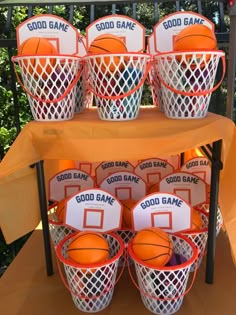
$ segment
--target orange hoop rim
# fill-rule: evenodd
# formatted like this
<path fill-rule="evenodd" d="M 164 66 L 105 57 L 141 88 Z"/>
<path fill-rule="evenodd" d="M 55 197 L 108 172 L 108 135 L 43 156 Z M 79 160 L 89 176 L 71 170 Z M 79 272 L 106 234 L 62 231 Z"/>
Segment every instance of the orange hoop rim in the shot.
<path fill-rule="evenodd" d="M 181 234 L 182 233 L 167 233 L 170 235 L 174 237 L 176 237 L 183 240 L 187 243 L 189 244 L 192 249 L 193 253 L 192 252 L 192 257 L 188 260 L 187 261 L 175 266 L 159 266 L 157 267 L 142 261 L 142 260 L 137 257 L 134 253 L 132 248 L 133 240 L 133 239 L 129 242 L 128 247 L 128 251 L 132 259 L 139 264 L 144 266 L 145 267 L 158 271 L 172 271 L 176 270 L 183 269 L 193 264 L 198 258 L 198 249 L 194 243 L 186 236 Z"/>
<path fill-rule="evenodd" d="M 101 267 L 103 267 L 112 263 L 117 260 L 123 255 L 124 251 L 125 248 L 124 243 L 120 236 L 113 233 L 101 233 L 111 236 L 116 239 L 119 243 L 120 247 L 118 253 L 114 255 L 114 256 L 103 263 L 91 264 L 81 264 L 72 262 L 68 259 L 65 258 L 62 254 L 62 249 L 65 243 L 66 242 L 71 238 L 77 234 L 79 232 L 74 232 L 76 233 L 72 233 L 61 240 L 57 246 L 56 251 L 57 256 L 59 260 L 63 263 L 72 267 L 75 267 L 81 269 L 93 269 Z"/>
<path fill-rule="evenodd" d="M 166 88 L 174 93 L 185 96 L 205 96 L 210 94 L 216 90 L 222 83 L 225 76 L 226 70 L 225 52 L 221 50 L 202 50 L 196 51 L 186 51 L 172 52 L 174 51 L 159 53 L 153 55 L 152 62 L 153 67 L 155 70 L 156 75 L 165 88 Z M 204 91 L 198 92 L 187 92 L 178 90 L 168 85 L 161 77 L 158 71 L 157 70 L 156 62 L 158 62 L 159 57 L 164 56 L 170 56 L 170 59 L 172 59 L 176 56 L 183 55 L 196 54 L 202 54 L 209 55 L 209 54 L 217 56 L 222 60 L 223 69 L 221 78 L 217 84 L 212 88 Z"/>

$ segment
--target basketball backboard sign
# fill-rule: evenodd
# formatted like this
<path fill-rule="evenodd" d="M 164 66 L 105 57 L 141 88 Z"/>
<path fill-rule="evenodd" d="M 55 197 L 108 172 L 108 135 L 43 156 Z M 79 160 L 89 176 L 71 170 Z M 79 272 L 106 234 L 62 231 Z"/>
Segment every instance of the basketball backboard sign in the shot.
<path fill-rule="evenodd" d="M 121 228 L 122 216 L 122 207 L 120 203 L 114 196 L 107 192 L 100 189 L 89 189 L 74 195 L 67 199 L 65 209 L 65 225 L 79 231 L 85 231 L 87 230 L 101 232 L 109 232 Z"/>
<path fill-rule="evenodd" d="M 95 187 L 95 182 L 94 178 L 87 173 L 78 169 L 66 169 L 54 175 L 49 181 L 49 199 L 52 201 L 58 202 L 63 199 L 71 196 L 80 191 Z"/>
<path fill-rule="evenodd" d="M 211 184 L 211 170 L 210 161 L 205 157 L 196 157 L 188 161 L 181 167 L 181 171 L 189 172 L 196 175 L 200 177 L 209 185 Z"/>
<path fill-rule="evenodd" d="M 205 203 L 208 199 L 207 187 L 207 183 L 200 177 L 189 172 L 177 172 L 164 177 L 159 183 L 159 192 L 165 192 L 172 193 L 180 197 L 187 202 L 193 207 L 199 204 Z"/>
<path fill-rule="evenodd" d="M 128 199 L 139 200 L 145 196 L 146 194 L 147 187 L 146 186 L 146 182 L 138 175 L 134 173 L 125 171 L 120 171 L 122 172 L 117 172 L 110 175 L 103 180 L 100 184 L 100 188 L 109 192 L 115 196 L 119 200 L 126 200 Z"/>
<path fill-rule="evenodd" d="M 176 170 L 180 168 L 180 157 L 177 153 L 177 155 L 173 155 L 164 157 L 159 157 L 164 160 L 165 160 L 169 163 L 174 167 L 174 170 Z"/>
<path fill-rule="evenodd" d="M 74 27 L 67 21 L 62 18 L 55 15 L 49 14 L 41 14 L 32 17 L 26 20 L 17 26 L 16 30 L 17 42 L 17 49 L 23 41 L 32 37 L 40 37 L 47 38 L 57 49 L 60 54 L 78 54 L 78 30 Z"/>
<path fill-rule="evenodd" d="M 141 52 L 145 50 L 145 40 L 146 28 L 136 20 L 127 16 L 121 15 L 113 14 L 98 19 L 91 23 L 86 29 L 87 48 L 89 47 L 92 41 L 97 37 L 104 34 L 111 34 L 122 38 L 126 45 L 128 52 Z"/>
<path fill-rule="evenodd" d="M 194 12 L 188 11 L 183 11 L 179 12 L 176 12 L 172 14 L 167 15 L 156 24 L 153 29 L 154 37 L 154 49 L 155 53 L 173 51 L 173 46 L 174 38 L 181 30 L 190 25 L 195 24 L 203 24 L 207 26 L 214 31 L 214 23 L 202 15 Z"/>
<path fill-rule="evenodd" d="M 191 228 L 191 206 L 185 201 L 181 198 L 173 194 L 165 193 L 154 193 L 139 201 L 132 210 L 133 229 L 136 231 L 149 227 L 158 227 L 162 229 L 167 232 L 171 233 L 183 231 Z"/>
<path fill-rule="evenodd" d="M 174 168 L 171 164 L 164 160 L 158 158 L 154 158 L 152 159 L 148 159 L 144 160 L 137 165 L 136 166 L 134 170 L 134 172 L 138 175 L 145 181 L 149 184 L 158 183 L 164 177 L 169 174 L 173 173 L 174 169 Z"/>
<path fill-rule="evenodd" d="M 105 161 L 101 163 L 95 168 L 95 172 L 97 185 L 101 185 L 99 184 L 108 176 L 116 172 L 123 171 L 128 171 L 133 172 L 134 168 L 134 167 L 130 162 L 126 161 Z"/>

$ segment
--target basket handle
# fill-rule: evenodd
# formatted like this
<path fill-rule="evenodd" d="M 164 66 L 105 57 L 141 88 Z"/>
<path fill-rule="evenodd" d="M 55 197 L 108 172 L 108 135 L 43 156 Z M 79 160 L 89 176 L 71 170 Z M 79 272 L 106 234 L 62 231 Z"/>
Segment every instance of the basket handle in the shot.
<path fill-rule="evenodd" d="M 37 97 L 27 90 L 24 85 L 17 72 L 16 68 L 17 56 L 13 56 L 12 59 L 15 74 L 18 81 L 23 90 L 31 97 L 35 100 L 41 102 L 50 103 L 54 103 L 59 102 L 65 98 L 69 93 L 75 85 L 79 79 L 83 71 L 83 67 L 81 67 L 81 68 L 77 74 L 74 79 L 71 83 L 65 90 L 61 96 L 55 99 L 50 100 L 44 99 Z"/>
<path fill-rule="evenodd" d="M 180 91 L 168 85 L 161 77 L 158 72 L 156 68 L 156 63 L 153 63 L 153 67 L 154 65 L 156 75 L 162 84 L 168 89 L 177 94 L 179 94 L 185 96 L 202 96 L 207 95 L 213 92 L 217 89 L 218 89 L 221 84 L 222 84 L 226 71 L 226 65 L 225 58 L 225 54 L 221 54 L 223 55 L 219 58 L 222 60 L 223 70 L 221 78 L 219 82 L 212 88 L 208 90 L 200 92 L 190 92 Z M 155 81 L 155 82 L 157 81 L 153 78 Z"/>
<path fill-rule="evenodd" d="M 57 256 L 56 259 L 56 260 L 58 268 L 59 273 L 61 278 L 64 285 L 70 292 L 72 294 L 79 298 L 88 299 L 95 299 L 100 297 L 104 295 L 110 291 L 114 289 L 115 285 L 117 284 L 121 277 L 124 271 L 126 259 L 126 256 L 124 259 L 125 261 L 122 267 L 116 280 L 112 286 L 104 289 L 103 292 L 100 293 L 102 294 L 90 296 L 82 295 L 78 293 L 73 291 L 69 286 L 65 278 L 61 269 L 60 261 L 59 260 Z M 96 268 L 95 266 L 94 270 Z"/>
<path fill-rule="evenodd" d="M 131 270 L 129 263 L 128 266 L 128 271 L 131 279 L 134 285 L 140 292 L 142 294 L 148 297 L 149 298 L 162 301 L 169 301 L 178 299 L 186 295 L 191 289 L 193 285 L 194 281 L 196 277 L 197 268 L 198 264 L 197 265 L 198 259 L 196 259 L 195 264 L 195 268 L 193 274 L 192 280 L 190 284 L 189 285 L 188 289 L 184 290 L 186 291 L 180 295 L 171 298 L 165 297 L 167 298 L 162 298 L 155 296 L 153 296 L 149 294 L 148 293 L 143 291 L 139 286 L 134 278 L 134 277 Z"/>
<path fill-rule="evenodd" d="M 114 96 L 107 96 L 96 92 L 91 86 L 91 83 L 90 86 L 89 91 L 90 91 L 96 96 L 104 99 L 115 100 L 122 99 L 129 96 L 138 90 L 144 83 L 148 76 L 149 70 L 150 72 L 151 64 L 151 60 L 149 61 L 147 61 L 146 68 L 143 77 L 137 85 L 132 89 L 125 93 Z"/>

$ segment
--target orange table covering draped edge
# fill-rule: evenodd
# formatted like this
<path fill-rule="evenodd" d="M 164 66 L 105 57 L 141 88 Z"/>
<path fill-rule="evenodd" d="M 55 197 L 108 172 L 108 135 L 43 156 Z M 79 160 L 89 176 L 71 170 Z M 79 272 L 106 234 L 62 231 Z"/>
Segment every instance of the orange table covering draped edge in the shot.
<path fill-rule="evenodd" d="M 36 173 L 35 169 L 28 166 L 41 160 L 45 160 L 46 167 L 45 171 L 46 183 L 56 170 L 52 164 L 58 159 L 68 159 L 81 161 L 100 162 L 107 160 L 127 160 L 131 161 L 180 153 L 221 139 L 223 140 L 222 153 L 223 170 L 221 171 L 220 192 L 220 204 L 234 259 L 236 262 L 236 198 L 233 191 L 234 175 L 236 171 L 236 139 L 235 126 L 232 120 L 222 116 L 210 113 L 204 119 L 184 120 L 174 120 L 166 118 L 157 108 L 142 108 L 137 120 L 116 122 L 99 120 L 96 109 L 88 109 L 74 117 L 72 121 L 52 122 L 40 122 L 32 121 L 24 127 L 0 164 L 0 225 L 5 238 L 8 243 L 13 241 L 32 230 L 38 225 L 40 218 Z"/>

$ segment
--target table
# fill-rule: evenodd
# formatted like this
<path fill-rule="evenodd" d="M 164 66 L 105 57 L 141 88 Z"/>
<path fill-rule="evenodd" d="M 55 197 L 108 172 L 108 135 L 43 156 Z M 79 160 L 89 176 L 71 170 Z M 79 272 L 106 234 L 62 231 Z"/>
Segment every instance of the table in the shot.
<path fill-rule="evenodd" d="M 4 274 L 0 280 L 1 315 L 51 315 L 60 314 L 81 315 L 85 314 L 77 309 L 72 300 L 70 292 L 64 287 L 57 268 L 54 251 L 53 254 L 53 264 L 55 272 L 53 276 L 47 277 L 45 273 L 45 261 L 43 255 L 44 250 L 43 245 L 43 235 L 41 230 L 35 230 L 15 259 Z M 205 257 L 197 273 L 195 281 L 191 290 L 186 296 L 180 309 L 177 314 L 180 315 L 197 315 L 201 314 L 208 315 L 221 315 L 225 314 L 230 315 L 235 313 L 236 305 L 235 295 L 236 289 L 236 272 L 230 254 L 230 249 L 228 239 L 225 233 L 221 232 L 217 238 L 216 256 L 215 265 L 215 282 L 212 287 L 204 283 L 205 269 Z M 142 303 L 139 291 L 135 288 L 129 276 L 127 270 L 125 270 L 115 288 L 113 297 L 111 303 L 106 309 L 99 313 L 99 315 L 115 315 L 124 314 L 149 315 L 151 314 Z"/>
<path fill-rule="evenodd" d="M 44 220 L 45 242 L 45 250 L 49 264 L 47 273 L 52 274 L 50 266 L 50 251 L 48 243 L 49 235 L 47 228 L 47 207 L 46 200 L 47 188 L 44 184 L 52 175 L 53 168 L 50 169 L 50 161 L 57 159 L 69 159 L 83 161 L 97 162 L 107 160 L 135 160 L 181 153 L 192 148 L 213 144 L 212 176 L 212 185 L 210 209 L 208 250 L 207 261 L 206 281 L 211 284 L 213 280 L 215 241 L 216 208 L 218 200 L 218 179 L 222 161 L 224 167 L 221 173 L 220 188 L 220 205 L 225 225 L 229 238 L 233 258 L 236 262 L 236 200 L 233 188 L 236 169 L 235 153 L 236 148 L 235 125 L 230 119 L 209 112 L 205 119 L 187 120 L 172 120 L 167 118 L 156 108 L 141 108 L 138 119 L 132 121 L 112 122 L 99 120 L 96 109 L 88 109 L 81 113 L 76 115 L 73 120 L 61 122 L 40 122 L 32 121 L 25 126 L 0 164 L 0 198 L 1 202 L 0 215 L 1 228 L 7 242 L 9 243 L 32 230 L 37 226 L 42 216 Z M 44 174 L 42 161 L 48 165 Z M 36 168 L 31 166 L 36 164 Z"/>

